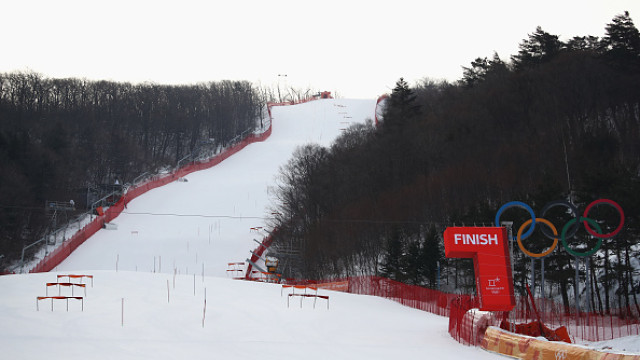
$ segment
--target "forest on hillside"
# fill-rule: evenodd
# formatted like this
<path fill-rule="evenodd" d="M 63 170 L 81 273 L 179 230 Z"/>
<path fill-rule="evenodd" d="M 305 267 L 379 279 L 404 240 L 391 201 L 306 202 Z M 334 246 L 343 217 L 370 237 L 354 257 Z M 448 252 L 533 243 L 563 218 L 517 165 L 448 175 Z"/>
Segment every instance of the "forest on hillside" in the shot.
<path fill-rule="evenodd" d="M 263 127 L 263 111 L 266 103 L 273 95 L 244 81 L 225 81 L 179 86 L 151 84 L 135 84 L 79 79 L 50 79 L 36 73 L 0 73 L 0 195 L 0 270 L 21 257 L 22 249 L 62 225 L 73 216 L 89 210 L 92 202 L 114 188 L 114 183 L 127 184 L 145 173 L 155 174 L 216 153 L 223 147 Z M 73 200 L 74 206 L 55 216 L 48 204 L 69 204 Z"/>
<path fill-rule="evenodd" d="M 383 275 L 399 281 L 452 291 L 473 292 L 475 287 L 471 260 L 444 259 L 441 235 L 445 227 L 453 225 L 492 225 L 497 209 L 505 203 L 516 199 L 527 203 L 537 212 L 550 201 L 568 200 L 583 211 L 586 205 L 599 198 L 615 199 L 624 210 L 626 217 L 623 231 L 614 238 L 604 240 L 599 251 L 591 257 L 592 308 L 607 311 L 612 307 L 637 306 L 640 287 L 637 267 L 640 205 L 640 35 L 629 14 L 624 12 L 605 25 L 605 37 L 577 36 L 565 42 L 539 27 L 519 44 L 519 52 L 505 61 L 496 54 L 491 58 L 479 58 L 463 69 L 463 77 L 456 83 L 428 80 L 411 87 L 401 78 L 388 98 L 383 123 L 375 129 L 371 124 L 351 126 L 329 149 L 312 144 L 299 148 L 282 171 L 274 188 L 273 215 L 274 241 L 271 254 L 280 258 L 284 277 L 323 279 L 366 274 Z M 546 258 L 546 293 L 559 297 L 569 307 L 576 259 L 560 247 Z M 589 215 L 599 220 L 605 234 L 617 226 L 621 216 L 607 206 L 599 206 Z M 522 252 L 514 253 L 516 291 L 522 293 L 529 261 Z M 591 246 L 594 242 L 583 229 L 569 245 L 576 250 Z M 551 241 L 536 233 L 527 244 L 531 249 L 547 249 Z M 558 225 L 567 222 L 567 212 L 557 211 L 546 216 Z M 508 215 L 516 221 L 514 232 L 529 214 L 515 211 Z"/>

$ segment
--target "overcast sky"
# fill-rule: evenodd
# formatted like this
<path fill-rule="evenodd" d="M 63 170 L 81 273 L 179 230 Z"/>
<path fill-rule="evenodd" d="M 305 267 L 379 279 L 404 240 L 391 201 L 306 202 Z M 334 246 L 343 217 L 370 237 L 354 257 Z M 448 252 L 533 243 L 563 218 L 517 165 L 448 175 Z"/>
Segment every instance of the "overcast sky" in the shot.
<path fill-rule="evenodd" d="M 333 91 L 346 98 L 373 98 L 390 90 L 401 76 L 412 85 L 424 78 L 454 80 L 462 77 L 462 68 L 478 57 L 491 57 L 495 50 L 504 61 L 517 52 L 519 43 L 538 27 L 565 40 L 582 35 L 604 36 L 606 26 L 614 16 L 628 10 L 637 27 L 640 26 L 640 0 L 545 0 L 531 1 L 507 0 L 442 0 L 438 1 L 416 0 L 320 0 L 316 1 L 296 0 L 207 0 L 144 1 L 128 0 L 91 1 L 37 0 L 0 0 L 1 33 L 0 72 L 35 71 L 47 77 L 75 77 L 88 79 L 169 84 L 186 84 L 227 79 L 251 81 L 257 85 Z"/>

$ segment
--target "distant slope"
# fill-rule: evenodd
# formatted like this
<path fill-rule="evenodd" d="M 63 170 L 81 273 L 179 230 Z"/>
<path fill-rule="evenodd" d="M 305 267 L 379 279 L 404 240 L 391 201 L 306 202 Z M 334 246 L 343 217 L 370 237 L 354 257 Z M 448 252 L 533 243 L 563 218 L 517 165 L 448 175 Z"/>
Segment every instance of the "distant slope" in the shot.
<path fill-rule="evenodd" d="M 288 161 L 296 147 L 310 142 L 327 146 L 351 123 L 361 123 L 374 117 L 375 100 L 332 100 L 315 101 L 291 106 L 272 107 L 273 133 L 265 142 L 253 144 L 211 169 L 191 174 L 187 178 L 188 182 L 175 182 L 141 196 L 128 204 L 128 208 L 114 221 L 118 230 L 101 230 L 77 249 L 56 270 L 100 270 L 115 269 L 135 271 L 160 271 L 166 273 L 195 273 L 225 277 L 228 262 L 245 260 L 256 245 L 253 239 L 261 240 L 264 234 L 250 229 L 264 226 L 269 202 L 268 188 L 272 185 L 280 167 Z"/>

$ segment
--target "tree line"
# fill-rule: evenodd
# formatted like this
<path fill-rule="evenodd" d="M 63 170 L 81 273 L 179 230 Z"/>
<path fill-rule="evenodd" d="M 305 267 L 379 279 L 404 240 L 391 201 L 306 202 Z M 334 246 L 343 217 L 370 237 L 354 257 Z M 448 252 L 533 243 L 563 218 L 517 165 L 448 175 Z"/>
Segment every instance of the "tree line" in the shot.
<path fill-rule="evenodd" d="M 498 207 L 512 199 L 527 202 L 538 212 L 549 201 L 566 199 L 582 209 L 595 199 L 610 198 L 621 204 L 626 216 L 624 231 L 612 239 L 604 240 L 601 248 L 591 259 L 591 288 L 593 310 L 608 311 L 613 307 L 638 306 L 637 296 L 640 292 L 638 270 L 631 266 L 638 255 L 638 215 L 640 211 L 640 52 L 640 35 L 627 11 L 606 24 L 604 38 L 591 36 L 575 37 L 565 42 L 539 28 L 520 43 L 519 52 L 506 61 L 496 54 L 491 58 L 479 58 L 463 69 L 463 77 L 455 83 L 427 79 L 412 87 L 400 78 L 389 97 L 382 124 L 377 129 L 369 124 L 351 126 L 329 149 L 312 144 L 299 148 L 280 174 L 276 187 L 272 226 L 277 229 L 271 251 L 282 259 L 284 277 L 331 278 L 374 273 L 409 283 L 455 291 L 474 292 L 475 286 L 470 260 L 443 258 L 441 235 L 445 227 L 455 225 L 492 225 Z M 567 308 L 571 305 L 574 270 L 580 263 L 560 247 L 546 258 L 545 294 L 561 298 Z M 516 290 L 522 295 L 529 272 L 529 258 L 517 250 L 514 255 Z M 597 218 L 605 233 L 616 227 L 620 216 L 606 206 L 598 206 L 590 216 Z M 582 230 L 568 246 L 580 250 L 595 244 Z M 551 241 L 537 233 L 525 244 L 532 249 L 548 248 Z M 556 224 L 563 224 L 570 218 L 558 208 L 547 215 Z M 515 219 L 514 233 L 529 214 L 515 210 L 506 215 Z M 579 290 L 584 293 L 584 268 L 581 264 Z"/>
<path fill-rule="evenodd" d="M 245 81 L 224 81 L 178 86 L 147 83 L 138 84 L 104 81 L 91 81 L 76 78 L 52 79 L 33 72 L 0 73 L 0 210 L 0 265 L 6 266 L 19 257 L 23 246 L 42 237 L 52 219 L 44 210 L 46 201 L 74 201 L 79 212 L 85 210 L 86 188 L 102 184 L 127 183 L 145 172 L 155 173 L 175 167 L 180 160 L 189 161 L 198 157 L 214 154 L 221 148 L 264 126 L 263 116 L 265 104 L 271 95 Z"/>

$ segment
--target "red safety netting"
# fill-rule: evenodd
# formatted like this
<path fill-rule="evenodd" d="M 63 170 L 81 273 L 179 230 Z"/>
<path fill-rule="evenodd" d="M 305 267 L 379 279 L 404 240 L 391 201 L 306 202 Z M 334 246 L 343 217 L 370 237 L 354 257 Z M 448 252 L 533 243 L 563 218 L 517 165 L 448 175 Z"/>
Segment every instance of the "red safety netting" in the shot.
<path fill-rule="evenodd" d="M 449 334 L 463 344 L 479 346 L 488 326 L 499 326 L 504 314 L 503 312 L 486 312 L 478 310 L 478 300 L 475 296 L 445 293 L 440 291 L 407 284 L 376 276 L 361 276 L 348 278 L 325 280 L 287 280 L 286 284 L 313 284 L 319 288 L 331 289 L 331 284 L 345 284 L 332 289 L 351 293 L 383 297 L 413 308 L 449 317 Z M 586 313 L 567 313 L 562 305 L 549 300 L 536 299 L 542 322 L 552 330 L 564 325 L 573 339 L 580 339 L 588 341 L 602 341 L 632 335 L 640 335 L 640 319 L 637 314 L 626 308 L 613 310 L 608 314 Z M 516 296 L 516 307 L 509 314 L 509 321 L 522 324 L 537 320 L 526 298 Z"/>
<path fill-rule="evenodd" d="M 448 303 L 457 296 L 454 294 L 448 294 L 443 292 L 414 285 L 409 285 L 379 276 L 361 276 L 349 278 L 349 293 L 361 294 L 378 296 L 393 300 L 406 306 L 444 316 L 448 316 L 449 312 Z"/>
<path fill-rule="evenodd" d="M 638 308 L 633 306 L 611 309 L 607 312 L 603 310 L 602 312 L 578 312 L 573 308 L 566 309 L 562 304 L 549 299 L 538 298 L 534 299 L 540 315 L 540 320 L 548 327 L 554 329 L 562 326 L 566 327 L 571 337 L 589 341 L 600 341 L 634 335 L 640 335 L 640 316 Z M 516 306 L 511 314 L 512 322 L 525 323 L 537 320 L 526 297 L 516 297 Z"/>

